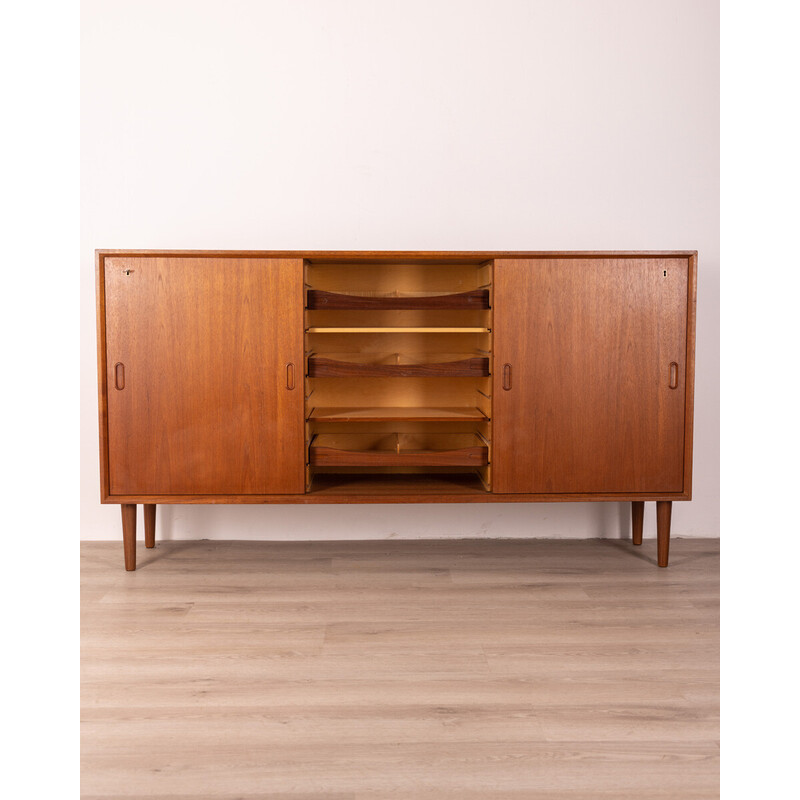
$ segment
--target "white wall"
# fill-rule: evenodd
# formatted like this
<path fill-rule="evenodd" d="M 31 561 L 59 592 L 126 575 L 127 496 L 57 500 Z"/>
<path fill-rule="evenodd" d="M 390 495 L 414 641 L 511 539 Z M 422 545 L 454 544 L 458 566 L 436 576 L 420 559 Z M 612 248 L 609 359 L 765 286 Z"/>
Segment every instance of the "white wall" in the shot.
<path fill-rule="evenodd" d="M 93 249 L 98 248 L 349 249 L 695 249 L 699 250 L 694 501 L 674 506 L 674 535 L 719 536 L 719 91 L 718 3 L 704 0 L 405 0 L 393 2 L 370 0 L 84 0 L 82 7 L 82 400 L 81 423 L 82 538 L 120 538 L 119 508 L 99 505 Z M 464 536 L 619 537 L 628 530 L 627 504 L 369 506 L 162 506 L 158 536 L 165 538 L 358 538 Z M 648 508 L 644 535 L 654 535 L 654 510 Z"/>

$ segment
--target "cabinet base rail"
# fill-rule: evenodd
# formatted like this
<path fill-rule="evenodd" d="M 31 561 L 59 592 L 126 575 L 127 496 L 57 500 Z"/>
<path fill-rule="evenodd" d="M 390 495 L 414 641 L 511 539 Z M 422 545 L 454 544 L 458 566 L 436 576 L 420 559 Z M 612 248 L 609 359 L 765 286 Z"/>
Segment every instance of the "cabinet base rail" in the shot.
<path fill-rule="evenodd" d="M 121 510 L 125 570 L 130 571 L 136 570 L 136 558 L 137 504 L 131 503 L 121 503 Z M 664 568 L 668 566 L 672 507 L 672 501 L 656 501 L 657 539 L 657 566 Z M 632 545 L 642 545 L 643 537 L 644 501 L 632 501 L 631 506 L 632 532 Z M 144 518 L 144 536 L 146 548 L 155 548 L 156 504 L 143 504 Z"/>

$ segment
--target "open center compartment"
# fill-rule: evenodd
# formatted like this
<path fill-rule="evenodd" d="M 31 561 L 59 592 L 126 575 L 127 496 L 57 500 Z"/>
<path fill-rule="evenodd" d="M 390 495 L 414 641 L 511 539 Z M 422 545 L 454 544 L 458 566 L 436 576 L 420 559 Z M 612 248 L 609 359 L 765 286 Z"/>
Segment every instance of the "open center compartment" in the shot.
<path fill-rule="evenodd" d="M 347 474 L 369 478 L 414 475 L 417 482 L 440 480 L 442 472 L 450 473 L 449 480 L 484 491 L 491 489 L 492 262 L 364 261 L 354 262 L 310 261 L 305 264 L 305 377 L 308 491 L 327 486 L 326 476 Z"/>

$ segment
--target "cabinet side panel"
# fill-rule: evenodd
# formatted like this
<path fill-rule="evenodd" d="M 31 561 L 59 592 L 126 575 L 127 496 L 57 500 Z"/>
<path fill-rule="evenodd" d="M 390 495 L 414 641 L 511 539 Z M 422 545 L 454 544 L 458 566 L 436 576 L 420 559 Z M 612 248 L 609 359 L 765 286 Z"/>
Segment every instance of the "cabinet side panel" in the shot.
<path fill-rule="evenodd" d="M 686 392 L 685 427 L 684 483 L 683 490 L 691 499 L 692 487 L 693 463 L 693 441 L 695 366 L 697 284 L 698 255 L 691 255 L 688 260 L 688 267 L 689 271 L 687 301 L 687 332 L 686 355 Z"/>
<path fill-rule="evenodd" d="M 106 344 L 104 262 L 104 256 L 97 250 L 95 254 L 97 349 L 99 435 L 100 483 L 101 501 L 105 501 L 110 493 L 109 480 L 108 436 Z"/>

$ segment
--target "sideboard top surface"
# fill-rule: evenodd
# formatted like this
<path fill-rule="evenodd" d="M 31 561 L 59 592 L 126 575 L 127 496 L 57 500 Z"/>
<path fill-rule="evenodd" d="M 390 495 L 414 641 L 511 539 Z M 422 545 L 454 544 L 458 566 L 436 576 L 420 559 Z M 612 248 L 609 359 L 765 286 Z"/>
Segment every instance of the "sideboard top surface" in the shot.
<path fill-rule="evenodd" d="M 127 249 L 97 249 L 97 257 L 114 256 L 132 256 L 196 257 L 201 256 L 256 258 L 301 258 L 318 261 L 362 261 L 390 263 L 400 261 L 407 261 L 439 263 L 450 261 L 457 262 L 471 261 L 480 262 L 493 259 L 507 258 L 511 259 L 560 258 L 638 258 L 645 257 L 686 258 L 696 256 L 697 250 L 654 250 L 644 251 L 624 250 L 602 251 L 336 251 L 295 250 L 275 251 L 249 250 L 191 250 Z"/>

